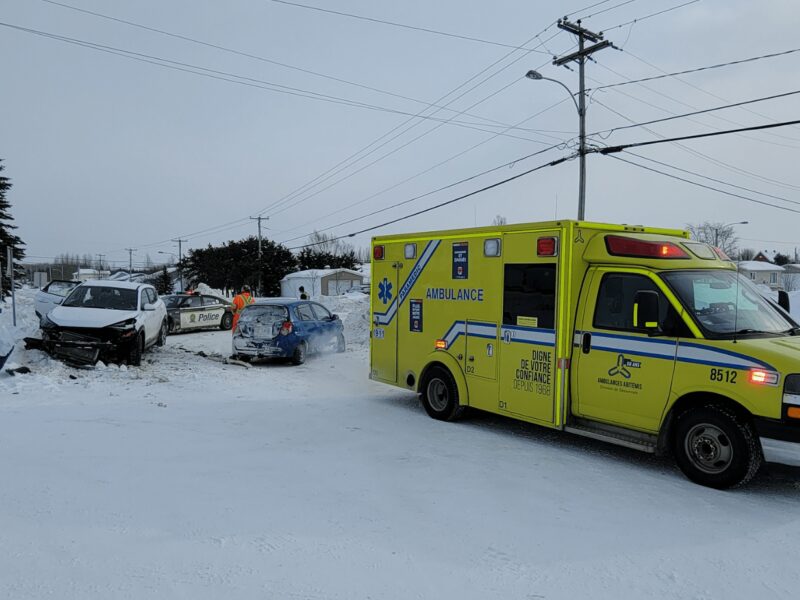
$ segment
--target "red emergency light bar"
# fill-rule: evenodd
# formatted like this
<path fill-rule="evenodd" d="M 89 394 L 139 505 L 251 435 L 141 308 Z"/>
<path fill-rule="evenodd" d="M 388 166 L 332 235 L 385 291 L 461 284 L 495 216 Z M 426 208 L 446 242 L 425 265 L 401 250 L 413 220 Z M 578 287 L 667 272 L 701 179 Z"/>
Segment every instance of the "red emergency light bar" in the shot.
<path fill-rule="evenodd" d="M 384 259 L 385 249 L 383 245 L 377 245 L 373 247 L 373 259 L 376 260 L 382 260 Z"/>
<path fill-rule="evenodd" d="M 626 237 L 609 235 L 605 239 L 606 244 L 609 254 L 616 256 L 623 256 L 645 258 L 674 259 L 686 259 L 690 258 L 686 251 L 676 244 L 671 242 L 665 242 L 649 241 Z"/>

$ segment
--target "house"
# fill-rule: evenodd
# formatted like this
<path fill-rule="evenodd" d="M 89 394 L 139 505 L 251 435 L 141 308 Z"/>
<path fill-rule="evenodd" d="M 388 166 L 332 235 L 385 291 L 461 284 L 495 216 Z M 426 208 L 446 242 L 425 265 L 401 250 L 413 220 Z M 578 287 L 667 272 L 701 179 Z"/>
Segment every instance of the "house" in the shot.
<path fill-rule="evenodd" d="M 299 289 L 302 286 L 310 297 L 322 295 L 331 296 L 343 294 L 353 288 L 358 288 L 362 285 L 364 278 L 363 274 L 353 270 L 342 268 L 335 269 L 319 269 L 299 271 L 286 275 L 281 281 L 281 296 L 298 298 L 300 294 Z"/>
<path fill-rule="evenodd" d="M 105 270 L 100 270 L 88 268 L 80 268 L 76 271 L 72 273 L 72 281 L 79 281 L 83 282 L 91 280 L 105 279 L 110 276 L 110 272 Z"/>
<path fill-rule="evenodd" d="M 740 261 L 738 264 L 739 271 L 745 276 L 757 284 L 762 284 L 768 286 L 773 290 L 778 290 L 783 289 L 782 274 L 786 271 L 783 267 L 761 260 L 752 260 L 750 261 Z"/>
<path fill-rule="evenodd" d="M 764 250 L 760 251 L 754 256 L 753 261 L 763 262 L 774 263 L 775 256 L 779 253 L 775 250 Z"/>

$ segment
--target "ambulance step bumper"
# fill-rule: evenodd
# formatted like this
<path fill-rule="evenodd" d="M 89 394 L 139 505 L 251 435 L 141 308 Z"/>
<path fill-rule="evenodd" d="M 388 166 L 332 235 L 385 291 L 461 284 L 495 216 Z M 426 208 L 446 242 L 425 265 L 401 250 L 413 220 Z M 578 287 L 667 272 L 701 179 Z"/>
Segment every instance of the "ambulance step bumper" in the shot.
<path fill-rule="evenodd" d="M 603 441 L 649 453 L 656 453 L 657 436 L 600 423 L 580 419 L 573 422 L 569 425 L 564 427 L 564 431 L 590 438 Z"/>

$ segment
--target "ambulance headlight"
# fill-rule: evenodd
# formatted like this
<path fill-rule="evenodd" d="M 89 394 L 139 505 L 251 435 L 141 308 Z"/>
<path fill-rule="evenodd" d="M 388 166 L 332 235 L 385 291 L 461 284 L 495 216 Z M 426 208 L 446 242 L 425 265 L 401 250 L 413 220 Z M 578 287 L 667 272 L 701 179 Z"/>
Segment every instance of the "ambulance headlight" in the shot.
<path fill-rule="evenodd" d="M 501 242 L 499 238 L 492 238 L 484 240 L 484 255 L 488 257 L 495 257 L 500 256 L 501 252 Z"/>
<path fill-rule="evenodd" d="M 800 407 L 800 374 L 791 374 L 786 377 L 784 383 L 783 403 Z"/>

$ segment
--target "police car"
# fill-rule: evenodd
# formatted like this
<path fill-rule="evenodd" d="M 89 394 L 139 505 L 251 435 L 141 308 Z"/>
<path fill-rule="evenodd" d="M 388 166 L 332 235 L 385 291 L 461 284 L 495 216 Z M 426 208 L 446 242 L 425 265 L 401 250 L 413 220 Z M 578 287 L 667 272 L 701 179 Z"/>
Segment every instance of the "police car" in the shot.
<path fill-rule="evenodd" d="M 231 301 L 217 296 L 205 294 L 174 294 L 163 297 L 167 310 L 167 324 L 169 333 L 202 329 L 214 329 L 231 330 L 233 318 Z"/>

